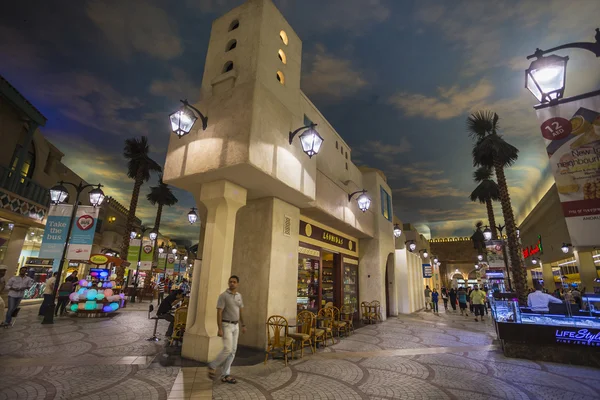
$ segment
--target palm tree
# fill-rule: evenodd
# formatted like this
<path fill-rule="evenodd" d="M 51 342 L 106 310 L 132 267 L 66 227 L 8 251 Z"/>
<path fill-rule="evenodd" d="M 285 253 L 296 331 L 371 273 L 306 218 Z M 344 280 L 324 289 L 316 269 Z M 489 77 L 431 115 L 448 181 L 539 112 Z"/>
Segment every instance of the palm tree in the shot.
<path fill-rule="evenodd" d="M 162 174 L 159 175 L 158 185 L 150 188 L 151 190 L 146 197 L 149 202 L 153 205 L 158 205 L 154 228 L 157 232 L 159 231 L 162 213 L 163 206 L 172 206 L 176 204 L 178 200 L 174 195 L 171 190 L 169 186 L 163 182 L 162 178 Z"/>
<path fill-rule="evenodd" d="M 474 180 L 479 183 L 479 184 L 471 194 L 469 199 L 474 202 L 478 201 L 482 204 L 486 204 L 488 216 L 488 220 L 491 228 L 493 240 L 498 238 L 492 201 L 498 201 L 500 198 L 499 188 L 496 182 L 492 180 L 493 173 L 491 168 L 485 167 L 480 167 L 473 173 Z"/>
<path fill-rule="evenodd" d="M 472 152 L 474 167 L 482 166 L 494 169 L 499 190 L 501 204 L 508 237 L 508 246 L 514 285 L 521 303 L 526 304 L 527 299 L 526 286 L 526 271 L 523 267 L 516 230 L 515 220 L 507 185 L 504 169 L 512 165 L 518 158 L 518 149 L 505 141 L 498 133 L 498 124 L 499 116 L 491 111 L 477 111 L 469 116 L 467 120 L 467 129 L 470 135 L 476 142 Z"/>
<path fill-rule="evenodd" d="M 128 161 L 128 167 L 127 174 L 129 178 L 134 179 L 134 185 L 130 202 L 129 213 L 127 218 L 126 227 L 123 237 L 122 252 L 123 258 L 127 257 L 129 247 L 130 233 L 132 231 L 135 219 L 135 215 L 138 202 L 141 185 L 149 180 L 151 172 L 162 172 L 161 166 L 149 157 L 149 146 L 147 137 L 143 136 L 139 138 L 134 138 L 126 139 L 123 154 Z M 117 268 L 117 282 L 123 282 L 124 267 Z"/>

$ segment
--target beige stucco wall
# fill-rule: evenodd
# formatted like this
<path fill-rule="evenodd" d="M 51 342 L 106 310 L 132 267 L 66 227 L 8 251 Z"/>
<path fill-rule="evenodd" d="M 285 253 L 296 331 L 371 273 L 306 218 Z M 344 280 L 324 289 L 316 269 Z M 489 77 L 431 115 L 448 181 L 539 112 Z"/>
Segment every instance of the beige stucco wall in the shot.
<path fill-rule="evenodd" d="M 289 319 L 294 318 L 296 314 L 296 289 L 299 209 L 278 199 L 270 197 L 251 201 L 238 211 L 232 263 L 232 274 L 240 277 L 240 288 L 244 301 L 244 320 L 248 329 L 247 334 L 240 336 L 240 344 L 263 349 L 266 342 L 266 333 L 265 322 L 270 315 L 281 315 Z M 287 215 L 292 222 L 290 236 L 284 235 L 284 219 Z"/>

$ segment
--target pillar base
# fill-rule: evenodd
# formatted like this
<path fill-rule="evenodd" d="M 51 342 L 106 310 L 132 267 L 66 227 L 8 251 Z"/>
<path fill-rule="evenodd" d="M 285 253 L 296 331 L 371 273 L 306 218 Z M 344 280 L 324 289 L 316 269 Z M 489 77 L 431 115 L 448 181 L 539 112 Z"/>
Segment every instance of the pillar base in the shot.
<path fill-rule="evenodd" d="M 195 360 L 201 362 L 207 363 L 213 360 L 219 354 L 223 347 L 222 338 L 217 336 L 211 337 L 185 332 L 182 349 L 182 357 Z"/>

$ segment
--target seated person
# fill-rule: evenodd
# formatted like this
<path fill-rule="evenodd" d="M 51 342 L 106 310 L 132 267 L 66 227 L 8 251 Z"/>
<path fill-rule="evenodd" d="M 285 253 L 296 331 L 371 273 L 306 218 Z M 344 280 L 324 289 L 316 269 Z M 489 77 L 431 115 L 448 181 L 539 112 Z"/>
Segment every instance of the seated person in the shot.
<path fill-rule="evenodd" d="M 562 304 L 562 301 L 558 299 L 551 295 L 542 292 L 542 286 L 538 282 L 535 286 L 536 291 L 528 295 L 528 305 L 533 312 L 549 312 L 549 303 L 553 303 Z"/>
<path fill-rule="evenodd" d="M 170 312 L 173 306 L 183 299 L 183 292 L 180 290 L 173 290 L 160 304 L 156 314 L 158 318 L 164 319 L 170 322 L 168 329 L 165 335 L 166 337 L 170 337 L 173 333 L 174 325 L 174 316 Z"/>

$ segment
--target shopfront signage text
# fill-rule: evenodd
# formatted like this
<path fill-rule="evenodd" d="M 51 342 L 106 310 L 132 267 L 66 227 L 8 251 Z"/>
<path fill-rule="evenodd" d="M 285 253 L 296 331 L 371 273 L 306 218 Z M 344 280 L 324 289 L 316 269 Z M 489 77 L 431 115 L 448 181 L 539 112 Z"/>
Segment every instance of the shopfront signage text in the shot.
<path fill-rule="evenodd" d="M 538 240 L 536 244 L 537 245 L 526 247 L 522 250 L 523 252 L 523 257 L 526 258 L 533 256 L 540 253 L 544 254 L 543 253 L 542 240 L 541 235 L 538 235 Z"/>
<path fill-rule="evenodd" d="M 336 244 L 340 246 L 344 246 L 344 239 L 329 232 L 325 231 L 323 231 L 322 235 L 322 239 L 325 241 Z"/>
<path fill-rule="evenodd" d="M 328 244 L 353 252 L 357 251 L 356 241 L 346 238 L 301 220 L 300 222 L 299 231 L 300 235 L 307 237 L 324 244 Z M 311 243 L 314 245 L 320 245 L 317 243 Z"/>
<path fill-rule="evenodd" d="M 591 332 L 587 329 L 581 329 L 577 330 L 571 329 L 557 329 L 555 335 L 557 343 L 562 343 L 583 345 L 588 346 L 600 347 L 600 332 L 594 333 Z"/>
<path fill-rule="evenodd" d="M 102 254 L 95 254 L 90 256 L 89 261 L 93 264 L 98 265 L 102 265 L 106 264 L 109 260 L 107 256 Z"/>

